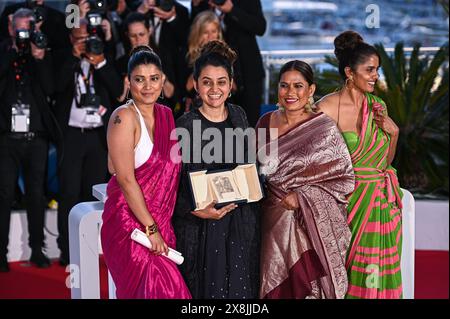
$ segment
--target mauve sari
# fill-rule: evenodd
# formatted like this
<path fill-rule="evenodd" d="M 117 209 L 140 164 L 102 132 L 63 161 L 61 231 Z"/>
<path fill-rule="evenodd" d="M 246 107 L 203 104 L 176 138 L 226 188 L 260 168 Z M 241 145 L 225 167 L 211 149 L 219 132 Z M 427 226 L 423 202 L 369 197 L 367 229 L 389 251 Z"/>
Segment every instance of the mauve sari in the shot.
<path fill-rule="evenodd" d="M 154 255 L 149 249 L 129 238 L 135 227 L 144 231 L 144 227 L 137 219 L 129 207 L 115 176 L 110 179 L 107 188 L 107 199 L 102 217 L 103 223 L 101 230 L 101 238 L 104 257 L 117 289 L 116 294 L 118 298 L 137 298 L 141 299 L 168 298 L 191 298 L 190 293 L 175 263 L 165 257 Z M 154 144 L 152 152 L 148 160 L 135 170 L 135 176 L 144 196 L 147 207 L 158 227 L 161 235 L 170 248 L 175 248 L 176 242 L 171 220 L 175 203 L 181 167 L 179 163 L 173 163 L 170 157 L 170 150 L 178 142 L 170 140 L 170 134 L 174 127 L 174 120 L 170 109 L 164 106 L 155 104 L 154 109 L 155 123 Z"/>
<path fill-rule="evenodd" d="M 351 236 L 346 217 L 346 203 L 345 196 L 353 191 L 355 182 L 350 156 L 341 134 L 333 121 L 326 114 L 320 113 L 299 124 L 265 146 L 271 148 L 270 144 L 278 143 L 278 157 L 269 154 L 269 161 L 261 163 L 260 170 L 264 176 L 267 189 L 267 197 L 262 206 L 261 286 L 260 298 L 344 298 L 348 284 L 345 263 L 345 259 Z M 281 203 L 282 199 L 291 191 L 297 194 L 299 210 L 286 210 Z M 270 124 L 270 113 L 260 119 L 258 127 L 268 128 Z"/>

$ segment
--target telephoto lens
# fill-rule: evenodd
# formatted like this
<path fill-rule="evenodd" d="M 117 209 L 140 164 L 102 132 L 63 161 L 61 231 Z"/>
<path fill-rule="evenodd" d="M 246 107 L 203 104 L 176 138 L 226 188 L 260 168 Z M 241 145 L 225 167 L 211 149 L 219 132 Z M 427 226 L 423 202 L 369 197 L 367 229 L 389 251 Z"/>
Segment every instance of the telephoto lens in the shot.
<path fill-rule="evenodd" d="M 33 44 L 40 49 L 44 49 L 46 48 L 48 44 L 48 40 L 47 36 L 43 33 L 39 31 L 36 30 L 36 25 L 35 27 L 36 21 L 31 21 L 30 24 L 30 39 Z"/>
<path fill-rule="evenodd" d="M 97 55 L 103 53 L 104 49 L 103 39 L 104 35 L 101 25 L 102 21 L 102 15 L 94 11 L 90 11 L 87 15 L 88 24 L 87 29 L 89 36 L 86 41 L 86 51 Z"/>
<path fill-rule="evenodd" d="M 173 6 L 175 5 L 174 0 L 156 0 L 155 3 L 155 5 L 164 11 L 168 12 L 172 10 Z"/>
<path fill-rule="evenodd" d="M 37 47 L 40 49 L 44 49 L 46 48 L 48 44 L 48 40 L 46 35 L 44 33 L 36 31 L 33 31 L 30 38 L 32 43 Z"/>

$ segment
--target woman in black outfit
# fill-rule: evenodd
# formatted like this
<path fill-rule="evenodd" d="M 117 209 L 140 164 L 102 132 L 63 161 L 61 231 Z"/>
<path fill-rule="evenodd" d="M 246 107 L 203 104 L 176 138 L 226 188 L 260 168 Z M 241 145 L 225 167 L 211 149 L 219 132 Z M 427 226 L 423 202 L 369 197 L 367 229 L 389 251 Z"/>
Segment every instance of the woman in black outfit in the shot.
<path fill-rule="evenodd" d="M 202 105 L 177 119 L 177 129 L 186 129 L 190 137 L 189 149 L 186 149 L 181 139 L 183 158 L 182 172 L 177 202 L 173 218 L 173 222 L 177 239 L 177 248 L 186 258 L 180 269 L 191 292 L 193 298 L 229 298 L 242 299 L 258 297 L 259 281 L 259 207 L 258 203 L 238 205 L 232 204 L 216 209 L 213 202 L 203 210 L 193 211 L 187 172 L 195 170 L 233 169 L 238 164 L 248 163 L 248 139 L 233 138 L 232 151 L 225 141 L 225 128 L 240 128 L 244 130 L 249 127 L 246 115 L 241 107 L 226 102 L 232 87 L 233 72 L 232 66 L 237 54 L 221 41 L 212 41 L 205 45 L 200 56 L 194 64 L 194 86 L 202 101 Z M 221 133 L 220 138 L 216 137 L 212 140 L 195 140 L 198 124 L 203 135 L 204 130 L 214 128 Z M 220 145 L 210 152 L 211 144 Z M 214 159 L 210 162 L 206 155 L 211 155 Z M 208 151 L 203 152 L 206 145 Z M 240 159 L 239 152 L 244 155 Z"/>

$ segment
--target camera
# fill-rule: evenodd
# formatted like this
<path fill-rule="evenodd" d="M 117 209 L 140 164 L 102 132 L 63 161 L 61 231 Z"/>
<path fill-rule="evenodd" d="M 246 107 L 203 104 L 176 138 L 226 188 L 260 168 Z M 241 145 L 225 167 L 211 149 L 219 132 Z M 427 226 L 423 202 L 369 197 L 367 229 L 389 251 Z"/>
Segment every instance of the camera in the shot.
<path fill-rule="evenodd" d="M 220 6 L 224 4 L 226 1 L 227 0 L 212 0 L 213 3 Z"/>
<path fill-rule="evenodd" d="M 45 34 L 41 32 L 35 30 L 35 26 L 33 21 L 30 21 L 30 30 L 26 29 L 20 29 L 16 30 L 16 45 L 18 49 L 19 55 L 29 54 L 31 48 L 30 43 L 33 43 L 37 48 L 42 49 L 46 49 L 48 42 L 48 40 Z"/>
<path fill-rule="evenodd" d="M 92 53 L 96 55 L 102 54 L 104 50 L 104 46 L 103 41 L 104 36 L 103 31 L 101 25 L 103 17 L 100 13 L 94 11 L 94 12 L 90 11 L 86 17 L 88 21 L 87 30 L 89 35 L 86 41 L 86 50 L 88 53 Z M 96 0 L 99 1 L 101 0 Z"/>
<path fill-rule="evenodd" d="M 86 107 L 97 109 L 100 107 L 100 98 L 98 95 L 90 93 L 85 93 L 87 94 L 81 94 L 80 98 L 80 102 L 78 106 L 80 108 L 88 108 Z"/>
<path fill-rule="evenodd" d="M 155 5 L 164 11 L 168 12 L 172 10 L 173 6 L 175 5 L 174 0 L 156 0 L 155 3 Z"/>

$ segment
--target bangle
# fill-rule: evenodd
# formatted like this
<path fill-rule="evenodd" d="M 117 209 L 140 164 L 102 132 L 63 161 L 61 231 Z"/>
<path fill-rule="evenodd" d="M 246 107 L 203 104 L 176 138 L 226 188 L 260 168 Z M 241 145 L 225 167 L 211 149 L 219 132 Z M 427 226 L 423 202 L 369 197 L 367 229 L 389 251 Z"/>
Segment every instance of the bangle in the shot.
<path fill-rule="evenodd" d="M 154 224 L 146 226 L 145 227 L 145 232 L 147 237 L 149 237 L 149 236 L 154 234 L 158 232 L 158 228 L 155 222 Z"/>

